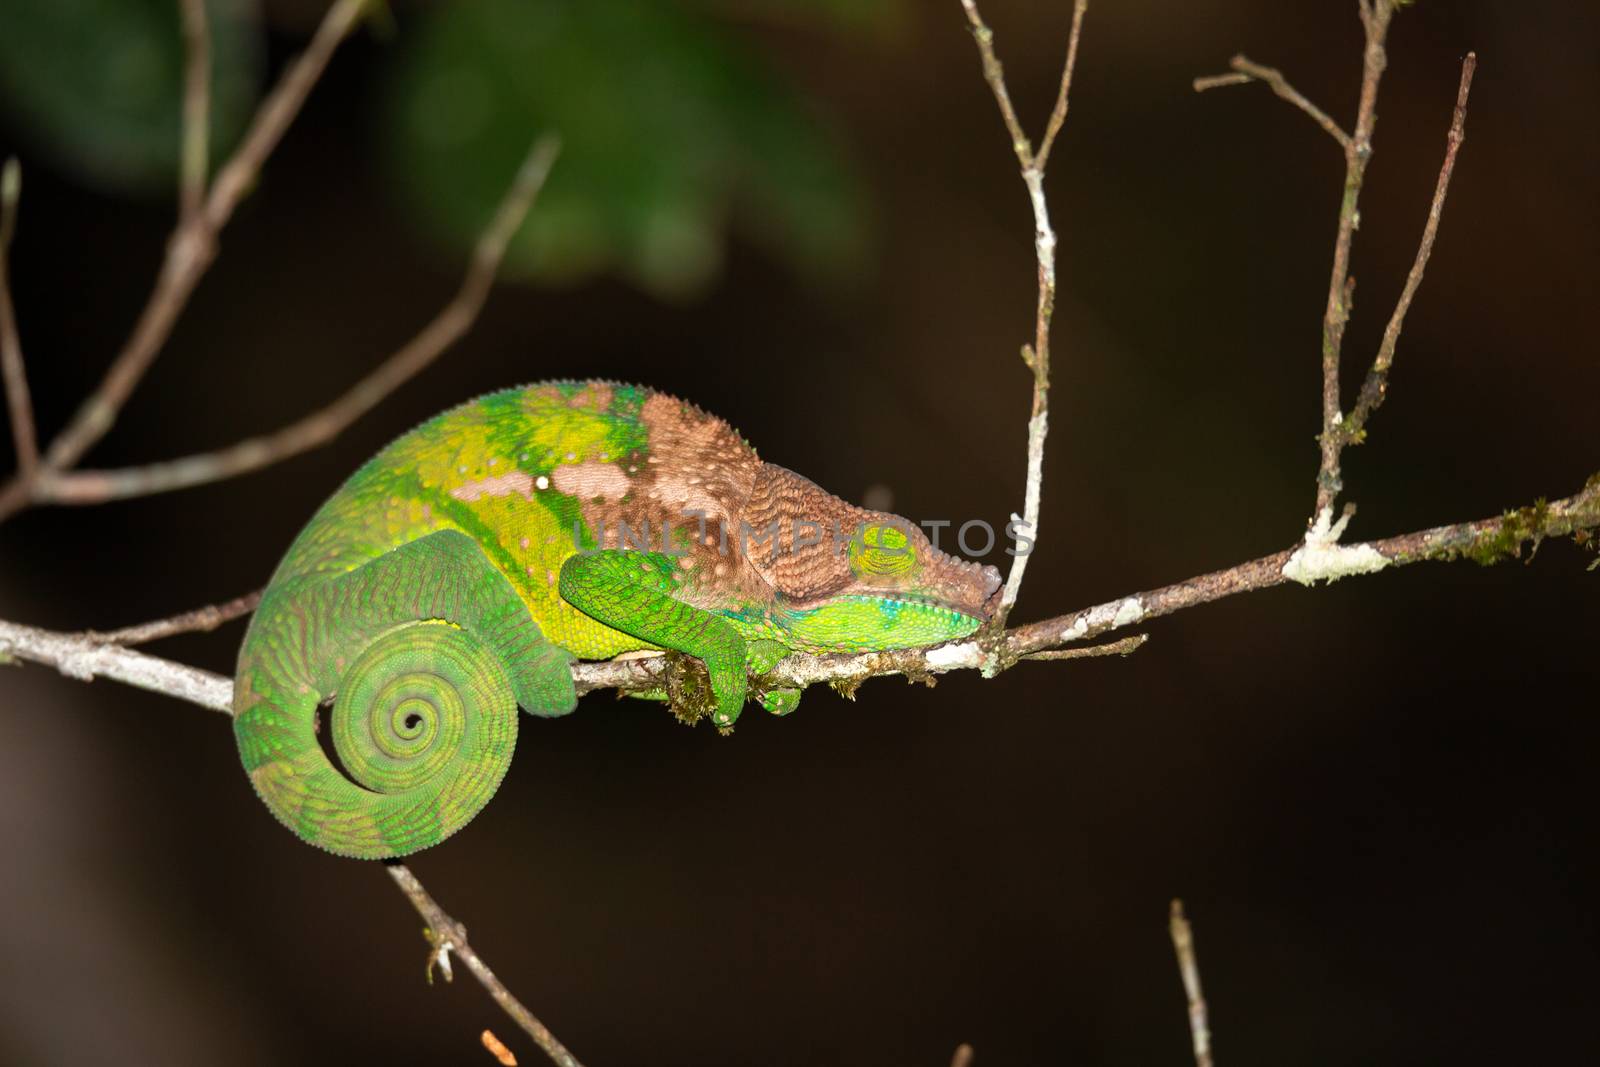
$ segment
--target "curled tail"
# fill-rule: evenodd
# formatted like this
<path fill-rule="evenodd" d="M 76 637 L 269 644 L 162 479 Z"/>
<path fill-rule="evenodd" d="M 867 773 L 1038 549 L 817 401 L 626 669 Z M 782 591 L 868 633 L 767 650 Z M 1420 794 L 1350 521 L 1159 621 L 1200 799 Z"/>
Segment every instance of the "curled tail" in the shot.
<path fill-rule="evenodd" d="M 566 652 L 546 641 L 515 591 L 466 534 L 443 530 L 400 547 L 345 575 L 274 583 L 259 607 L 241 651 L 234 696 L 235 732 L 243 762 L 256 791 L 278 819 L 303 839 L 336 854 L 374 860 L 405 855 L 440 842 L 468 822 L 494 794 L 509 764 L 515 742 L 517 705 L 546 714 L 569 711 L 576 701 Z M 319 708 L 330 696 L 336 699 L 325 723 L 342 768 L 330 762 L 317 737 Z"/>

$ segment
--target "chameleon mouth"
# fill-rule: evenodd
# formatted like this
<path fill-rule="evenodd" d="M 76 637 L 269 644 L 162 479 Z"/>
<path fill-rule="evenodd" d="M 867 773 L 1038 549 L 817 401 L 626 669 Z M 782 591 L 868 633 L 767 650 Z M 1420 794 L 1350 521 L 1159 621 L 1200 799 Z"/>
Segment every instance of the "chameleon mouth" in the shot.
<path fill-rule="evenodd" d="M 875 601 L 887 605 L 898 605 L 948 613 L 981 624 L 993 616 L 1001 597 L 1001 576 L 995 567 L 949 557 L 942 562 L 940 581 L 930 587 L 908 589 L 885 585 L 881 587 L 857 587 L 846 594 L 850 599 Z M 786 599 L 786 606 L 795 612 L 823 607 L 840 599 L 837 593 L 798 599 Z"/>

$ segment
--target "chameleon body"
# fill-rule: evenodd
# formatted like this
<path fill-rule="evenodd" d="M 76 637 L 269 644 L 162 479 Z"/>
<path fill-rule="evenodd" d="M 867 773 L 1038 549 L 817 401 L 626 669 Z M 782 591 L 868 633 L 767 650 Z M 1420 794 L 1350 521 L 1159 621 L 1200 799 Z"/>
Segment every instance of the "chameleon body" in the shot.
<path fill-rule="evenodd" d="M 600 382 L 559 382 L 498 391 L 445 412 L 395 441 L 358 470 L 319 510 L 293 543 L 264 593 L 241 649 L 234 694 L 236 739 L 254 788 L 279 820 L 305 840 L 338 854 L 366 858 L 402 856 L 437 843 L 469 821 L 494 793 L 511 759 L 519 707 L 537 716 L 563 715 L 576 705 L 570 661 L 647 650 L 677 650 L 703 660 L 712 686 L 714 724 L 731 728 L 747 698 L 749 673 L 762 673 L 789 651 L 852 652 L 931 645 L 970 634 L 991 614 L 998 597 L 999 573 L 942 553 L 905 519 L 852 506 L 790 471 L 767 463 L 726 423 L 682 401 L 643 388 Z M 791 711 L 799 694 L 781 689 L 762 698 L 770 711 Z"/>

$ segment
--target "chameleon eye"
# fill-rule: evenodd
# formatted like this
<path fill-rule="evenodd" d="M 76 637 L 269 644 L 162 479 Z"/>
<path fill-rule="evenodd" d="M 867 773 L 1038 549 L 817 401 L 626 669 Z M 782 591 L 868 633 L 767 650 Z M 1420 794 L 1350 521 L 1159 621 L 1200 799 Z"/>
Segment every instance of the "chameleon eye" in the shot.
<path fill-rule="evenodd" d="M 851 566 L 856 575 L 904 575 L 916 566 L 915 551 L 904 531 L 892 525 L 869 525 L 862 528 L 859 537 L 850 543 Z"/>

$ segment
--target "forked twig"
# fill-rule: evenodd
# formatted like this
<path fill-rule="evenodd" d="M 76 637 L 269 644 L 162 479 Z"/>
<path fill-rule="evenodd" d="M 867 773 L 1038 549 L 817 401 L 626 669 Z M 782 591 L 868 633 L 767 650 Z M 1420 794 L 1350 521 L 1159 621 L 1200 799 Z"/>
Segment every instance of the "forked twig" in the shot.
<path fill-rule="evenodd" d="M 197 284 L 216 256 L 216 239 L 299 111 L 340 44 L 347 38 L 367 9 L 371 0 L 336 0 L 325 16 L 305 52 L 291 63 L 257 112 L 239 148 L 218 172 L 201 209 L 188 221 L 179 220 L 153 293 L 131 336 L 98 387 L 47 451 L 45 466 L 56 472 L 71 466 L 110 429 L 118 413 L 159 352 Z"/>
<path fill-rule="evenodd" d="M 1259 81 L 1269 86 L 1274 93 L 1307 114 L 1343 148 L 1349 148 L 1351 137 L 1335 121 L 1291 85 L 1278 69 L 1255 63 L 1242 54 L 1233 57 L 1229 64 L 1234 73 L 1195 78 L 1192 86 L 1197 93 L 1220 87 L 1247 84 L 1253 81 Z"/>
<path fill-rule="evenodd" d="M 1034 378 L 1028 430 L 1028 458 L 1023 515 L 1013 518 L 1013 532 L 1030 542 L 1029 549 L 1015 555 L 990 629 L 1000 631 L 1017 599 L 1031 549 L 1036 547 L 1042 487 L 1042 462 L 1048 427 L 1048 397 L 1050 366 L 1050 330 L 1056 295 L 1055 236 L 1042 183 L 1048 157 L 1067 115 L 1069 97 L 1088 0 L 1076 0 L 1055 106 L 1048 120 L 1039 149 L 1035 151 L 1016 114 L 993 43 L 993 32 L 983 21 L 974 0 L 961 0 L 980 54 L 984 78 L 991 89 L 1012 142 L 1033 211 L 1038 279 L 1035 332 L 1032 344 L 1023 346 L 1022 355 Z"/>
<path fill-rule="evenodd" d="M 166 618 L 104 632 L 88 631 L 85 636 L 95 643 L 131 647 L 184 633 L 212 631 L 228 622 L 252 613 L 260 602 L 263 591 L 257 590 L 218 604 L 208 605 Z"/>
<path fill-rule="evenodd" d="M 466 273 L 455 296 L 416 336 L 333 402 L 267 435 L 247 439 L 219 450 L 142 466 L 107 470 L 80 470 L 42 478 L 36 492 L 41 502 L 70 505 L 86 505 L 165 492 L 221 480 L 252 472 L 325 444 L 434 361 L 469 330 L 484 305 L 508 245 L 536 199 L 559 150 L 559 138 L 547 134 L 536 141 L 486 229 L 480 235 Z"/>
<path fill-rule="evenodd" d="M 1416 256 L 1354 407 L 1347 416 L 1342 409 L 1340 379 L 1342 344 L 1352 308 L 1355 280 L 1350 270 L 1351 248 L 1360 216 L 1358 203 L 1371 153 L 1379 84 L 1387 63 L 1386 35 L 1399 3 L 1395 0 L 1359 0 L 1359 10 L 1364 32 L 1362 76 L 1355 126 L 1350 134 L 1291 86 L 1281 72 L 1236 55 L 1230 63 L 1234 73 L 1194 80 L 1195 91 L 1259 80 L 1269 85 L 1278 95 L 1311 117 L 1342 146 L 1346 166 L 1322 330 L 1321 426 L 1315 507 L 1308 523 L 1307 544 L 1336 545 L 1345 521 L 1334 522 L 1334 505 L 1343 487 L 1341 462 L 1343 448 L 1363 441 L 1366 423 L 1383 400 L 1400 332 L 1432 251 L 1456 159 L 1464 134 L 1466 108 L 1477 57 L 1470 52 L 1464 60 L 1445 156 Z"/>

